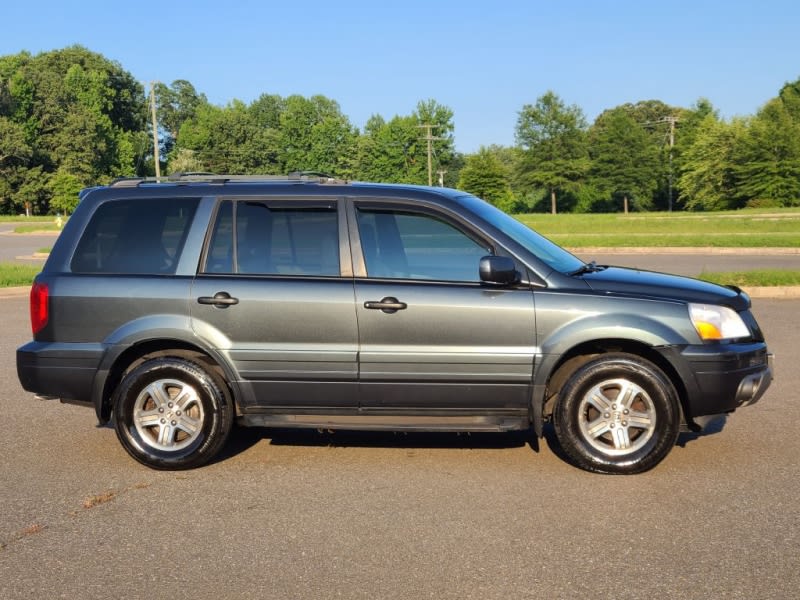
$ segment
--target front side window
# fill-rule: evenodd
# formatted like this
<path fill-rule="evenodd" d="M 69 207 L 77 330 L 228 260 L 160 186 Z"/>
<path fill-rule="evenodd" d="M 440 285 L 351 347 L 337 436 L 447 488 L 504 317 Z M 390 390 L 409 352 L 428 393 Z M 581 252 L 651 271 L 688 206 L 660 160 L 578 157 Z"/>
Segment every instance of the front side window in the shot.
<path fill-rule="evenodd" d="M 400 278 L 425 280 L 479 282 L 479 258 L 491 253 L 491 249 L 478 242 L 447 222 L 427 214 L 385 210 L 359 209 L 357 213 L 360 239 L 368 276 L 380 278 Z"/>
<path fill-rule="evenodd" d="M 101 205 L 92 216 L 79 242 L 71 263 L 71 270 L 76 273 L 161 274 L 174 274 L 187 234 L 198 204 L 198 198 L 148 198 L 110 201 Z"/>
<path fill-rule="evenodd" d="M 340 272 L 337 211 L 331 207 L 287 207 L 271 205 L 267 202 L 225 201 L 218 212 L 207 254 L 205 271 L 209 273 L 232 273 L 262 275 L 338 276 Z"/>

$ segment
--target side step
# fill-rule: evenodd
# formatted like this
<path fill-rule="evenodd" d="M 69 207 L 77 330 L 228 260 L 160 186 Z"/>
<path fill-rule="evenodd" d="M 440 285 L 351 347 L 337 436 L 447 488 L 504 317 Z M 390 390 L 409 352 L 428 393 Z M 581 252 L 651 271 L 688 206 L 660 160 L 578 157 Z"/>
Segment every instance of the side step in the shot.
<path fill-rule="evenodd" d="M 437 416 L 349 415 L 295 414 L 262 414 L 244 414 L 238 418 L 239 424 L 245 426 L 287 428 L 303 428 L 355 430 L 394 431 L 416 431 L 483 432 L 497 432 L 528 429 L 531 425 L 527 417 L 503 415 L 499 416 Z"/>

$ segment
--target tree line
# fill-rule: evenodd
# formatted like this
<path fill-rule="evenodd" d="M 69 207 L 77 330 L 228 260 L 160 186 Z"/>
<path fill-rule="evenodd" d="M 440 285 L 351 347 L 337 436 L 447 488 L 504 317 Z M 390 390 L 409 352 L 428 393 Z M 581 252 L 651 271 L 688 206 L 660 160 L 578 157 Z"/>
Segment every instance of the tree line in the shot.
<path fill-rule="evenodd" d="M 156 165 L 148 102 L 155 101 L 161 172 L 204 172 L 250 174 L 284 174 L 297 171 L 323 172 L 351 180 L 455 186 L 487 199 L 507 211 L 594 212 L 664 210 L 717 210 L 754 206 L 767 207 L 800 206 L 800 80 L 784 85 L 755 115 L 724 120 L 708 100 L 700 99 L 692 107 L 674 107 L 657 100 L 630 103 L 605 110 L 590 124 L 579 106 L 569 105 L 551 90 L 518 111 L 514 146 L 491 145 L 466 155 L 456 151 L 452 110 L 432 99 L 420 101 L 411 113 L 387 118 L 375 113 L 360 130 L 344 115 L 336 101 L 320 95 L 310 97 L 264 94 L 249 104 L 235 100 L 224 106 L 214 105 L 187 80 L 155 84 L 151 93 L 119 64 L 79 45 L 34 55 L 26 52 L 0 57 L 0 213 L 66 214 L 75 208 L 79 189 L 121 177 L 154 175 Z"/>

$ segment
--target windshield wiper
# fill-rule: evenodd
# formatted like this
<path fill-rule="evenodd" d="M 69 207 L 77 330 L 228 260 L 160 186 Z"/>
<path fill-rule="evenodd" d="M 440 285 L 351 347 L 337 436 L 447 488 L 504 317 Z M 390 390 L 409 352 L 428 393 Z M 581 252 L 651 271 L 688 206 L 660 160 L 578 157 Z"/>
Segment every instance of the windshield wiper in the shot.
<path fill-rule="evenodd" d="M 596 272 L 604 270 L 607 267 L 603 265 L 597 265 L 595 260 L 590 261 L 592 262 L 586 263 L 576 270 L 569 273 L 570 276 L 576 276 L 588 273 Z"/>

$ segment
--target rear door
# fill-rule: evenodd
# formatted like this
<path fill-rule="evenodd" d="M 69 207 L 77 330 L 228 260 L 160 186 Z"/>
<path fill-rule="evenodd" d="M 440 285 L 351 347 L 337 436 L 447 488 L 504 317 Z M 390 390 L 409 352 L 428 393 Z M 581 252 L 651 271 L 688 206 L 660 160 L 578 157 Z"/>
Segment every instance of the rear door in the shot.
<path fill-rule="evenodd" d="M 492 242 L 446 213 L 404 202 L 353 200 L 349 210 L 354 257 L 356 306 L 359 326 L 361 401 L 363 409 L 389 409 L 419 412 L 459 409 L 495 411 L 513 409 L 524 412 L 529 404 L 535 340 L 535 318 L 532 291 L 525 285 L 503 288 L 487 286 L 479 281 L 479 259 L 499 251 Z"/>
<path fill-rule="evenodd" d="M 357 330 L 352 273 L 344 218 L 341 222 L 336 199 L 315 199 L 245 198 L 224 200 L 220 203 L 210 235 L 208 249 L 192 290 L 192 323 L 196 334 L 219 348 L 235 367 L 244 396 L 242 405 L 245 409 L 255 407 L 338 408 L 357 407 Z"/>

